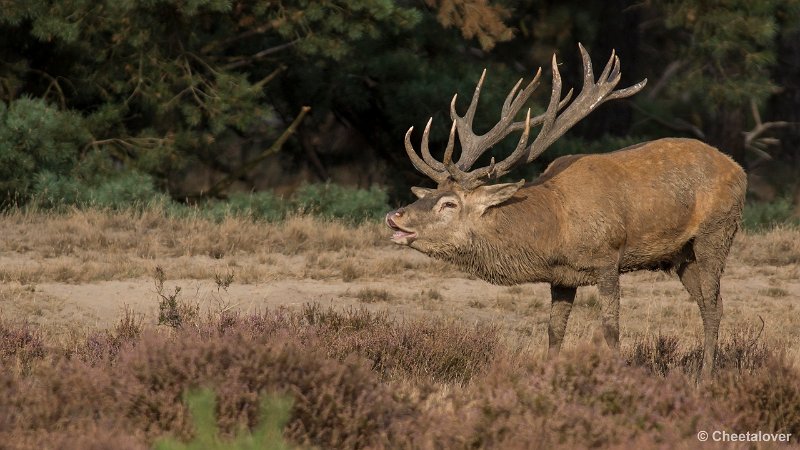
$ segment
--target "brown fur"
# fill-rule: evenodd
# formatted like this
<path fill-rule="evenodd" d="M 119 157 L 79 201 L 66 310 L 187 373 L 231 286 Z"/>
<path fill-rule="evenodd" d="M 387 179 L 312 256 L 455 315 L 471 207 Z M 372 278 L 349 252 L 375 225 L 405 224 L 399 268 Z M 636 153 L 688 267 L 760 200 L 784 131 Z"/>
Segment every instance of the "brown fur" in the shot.
<path fill-rule="evenodd" d="M 521 187 L 508 199 L 498 203 L 497 185 L 467 190 L 447 181 L 412 204 L 389 214 L 390 225 L 417 235 L 397 240 L 433 257 L 445 260 L 491 283 L 509 285 L 531 282 L 549 282 L 552 287 L 552 306 L 549 330 L 551 351 L 559 350 L 577 286 L 598 285 L 602 302 L 604 335 L 610 347 L 618 346 L 619 324 L 619 273 L 644 269 L 675 269 L 691 297 L 699 304 L 705 328 L 704 374 L 712 370 L 722 305 L 718 286 L 732 240 L 740 223 L 747 179 L 741 167 L 717 150 L 699 141 L 687 139 L 660 139 L 606 154 L 565 156 L 554 161 L 540 178 Z"/>

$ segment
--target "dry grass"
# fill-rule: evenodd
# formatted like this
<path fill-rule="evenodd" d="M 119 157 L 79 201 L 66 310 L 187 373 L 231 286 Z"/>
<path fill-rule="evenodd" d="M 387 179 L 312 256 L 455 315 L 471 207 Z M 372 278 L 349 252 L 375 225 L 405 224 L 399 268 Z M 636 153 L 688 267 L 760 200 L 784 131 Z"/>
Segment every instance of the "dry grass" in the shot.
<path fill-rule="evenodd" d="M 492 286 L 463 274 L 450 265 L 392 245 L 382 224 L 371 223 L 355 227 L 311 217 L 294 217 L 282 223 L 268 223 L 232 218 L 220 223 L 198 218 L 166 218 L 159 212 L 75 211 L 63 214 L 8 212 L 0 216 L 0 227 L 5 233 L 0 245 L 0 311 L 54 327 L 66 322 L 77 322 L 83 326 L 110 322 L 120 306 L 95 308 L 100 302 L 132 302 L 136 312 L 147 312 L 144 293 L 127 294 L 131 281 L 151 287 L 147 279 L 158 265 L 165 270 L 170 282 L 187 284 L 187 280 L 197 280 L 197 288 L 184 294 L 202 301 L 207 295 L 196 290 L 214 290 L 219 277 L 234 277 L 229 294 L 232 304 L 252 308 L 333 299 L 344 305 L 391 305 L 397 313 L 413 316 L 459 316 L 468 321 L 499 322 L 508 333 L 537 347 L 545 347 L 549 294 L 545 285 L 526 285 L 507 288 Z M 800 336 L 794 299 L 800 295 L 800 229 L 780 228 L 762 233 L 739 233 L 722 283 L 725 300 L 725 323 L 751 323 L 760 315 L 767 320 L 767 338 L 790 342 L 789 357 L 800 359 Z M 622 346 L 627 346 L 632 336 L 656 333 L 678 334 L 684 344 L 693 344 L 702 332 L 697 309 L 673 274 L 642 272 L 622 277 Z M 599 316 L 599 299 L 595 288 L 579 289 L 565 344 L 569 348 L 592 338 Z M 389 300 L 372 301 L 348 293 L 372 288 L 392 293 Z M 83 286 L 98 286 L 97 294 L 79 288 Z M 75 307 L 78 290 L 84 299 Z"/>
<path fill-rule="evenodd" d="M 35 253 L 44 258 L 81 255 L 85 252 L 122 253 L 141 258 L 150 259 L 158 257 L 205 256 L 215 259 L 238 254 L 277 254 L 291 255 L 309 252 L 351 250 L 373 247 L 386 241 L 381 224 L 369 223 L 355 227 L 340 222 L 317 219 L 310 216 L 292 217 L 281 223 L 256 222 L 239 218 L 229 218 L 219 223 L 200 218 L 166 218 L 160 211 L 129 212 L 112 212 L 92 210 L 75 210 L 66 214 L 13 211 L 0 215 L 0 222 L 6 234 L 0 245 L 0 252 Z"/>
<path fill-rule="evenodd" d="M 350 280 L 383 271 L 383 267 L 373 267 L 368 272 L 353 264 L 340 271 L 336 263 L 340 254 L 379 247 L 386 245 L 380 224 L 370 223 L 355 227 L 311 217 L 293 217 L 281 223 L 264 223 L 231 217 L 220 223 L 198 218 L 166 218 L 159 212 L 112 212 L 76 210 L 66 214 L 7 212 L 0 217 L 0 226 L 6 234 L 0 245 L 0 281 L 27 284 L 49 281 L 77 283 L 138 278 L 151 273 L 158 264 L 163 267 L 175 278 L 206 279 L 227 267 L 238 271 L 240 282 L 256 282 L 289 276 L 322 279 L 337 275 Z M 308 271 L 287 273 L 284 269 L 296 254 L 311 258 L 322 253 L 329 255 L 308 261 Z M 324 271 L 335 267 L 335 274 Z"/>
<path fill-rule="evenodd" d="M 505 291 L 495 297 L 492 306 L 498 309 L 528 317 L 532 316 L 538 312 L 544 305 L 543 300 L 535 296 L 525 288 L 521 286 L 514 286 L 503 289 Z"/>
<path fill-rule="evenodd" d="M 239 282 L 262 282 L 281 278 L 342 279 L 347 281 L 388 276 L 418 277 L 418 272 L 455 276 L 459 274 L 451 265 L 430 259 L 386 254 L 397 250 L 389 241 L 383 226 L 377 223 L 366 223 L 358 226 L 307 216 L 296 216 L 279 223 L 256 222 L 241 218 L 229 218 L 220 223 L 201 218 L 167 218 L 159 211 L 129 212 L 114 212 L 91 210 L 75 210 L 65 214 L 12 211 L 0 215 L 0 226 L 6 233 L 0 244 L 0 281 L 25 284 L 46 282 L 83 283 L 144 277 L 161 265 L 176 279 L 206 279 L 218 272 L 228 269 L 235 271 Z M 305 258 L 305 267 L 297 268 L 297 257 Z"/>
<path fill-rule="evenodd" d="M 622 277 L 621 360 L 590 344 L 599 329 L 600 303 L 596 288 L 579 289 L 566 337 L 564 357 L 545 362 L 549 293 L 547 285 L 492 286 L 466 276 L 447 264 L 390 245 L 380 223 L 352 227 L 302 216 L 275 225 L 232 218 L 222 224 L 198 219 L 166 219 L 154 213 L 109 213 L 77 211 L 64 215 L 10 213 L 0 217 L 6 235 L 0 246 L 0 312 L 7 318 L 27 318 L 23 325 L 0 320 L 0 442 L 12 448 L 147 448 L 158 435 L 191 435 L 182 398 L 186 390 L 199 385 L 211 386 L 220 398 L 218 420 L 226 434 L 257 423 L 258 400 L 263 392 L 286 392 L 297 401 L 285 433 L 294 443 L 322 448 L 417 448 L 421 439 L 438 448 L 526 448 L 625 447 L 632 442 L 642 448 L 693 447 L 697 430 L 706 425 L 738 430 L 779 430 L 800 433 L 800 376 L 800 332 L 797 299 L 800 289 L 800 231 L 786 228 L 737 237 L 723 283 L 725 306 L 719 361 L 724 373 L 708 390 L 694 387 L 702 328 L 698 311 L 674 275 L 643 272 Z M 333 304 L 336 310 L 313 306 L 289 310 L 281 306 L 313 300 Z M 122 320 L 103 330 L 93 324 L 121 315 Z M 159 288 L 149 279 L 158 265 L 164 269 Z M 120 307 L 120 298 L 133 302 L 127 310 Z"/>
<path fill-rule="evenodd" d="M 800 228 L 783 226 L 760 233 L 739 233 L 732 249 L 732 258 L 753 266 L 766 265 L 780 266 L 787 265 L 795 265 L 800 263 Z"/>
<path fill-rule="evenodd" d="M 388 302 L 393 301 L 394 296 L 389 293 L 386 289 L 380 289 L 368 287 L 361 289 L 355 293 L 354 297 L 363 303 Z"/>

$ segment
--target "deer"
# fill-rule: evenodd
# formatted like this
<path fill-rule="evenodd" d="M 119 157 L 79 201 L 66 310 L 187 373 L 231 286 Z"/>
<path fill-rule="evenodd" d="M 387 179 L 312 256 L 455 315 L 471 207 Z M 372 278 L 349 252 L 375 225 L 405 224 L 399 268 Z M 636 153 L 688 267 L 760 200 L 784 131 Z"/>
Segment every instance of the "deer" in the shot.
<path fill-rule="evenodd" d="M 597 80 L 587 50 L 579 43 L 583 66 L 583 88 L 572 101 L 573 89 L 561 98 L 561 79 L 555 54 L 552 59 L 552 88 L 549 102 L 543 114 L 533 117 L 529 108 L 523 120 L 514 120 L 539 84 L 542 68 L 521 91 L 522 78 L 511 90 L 503 103 L 499 121 L 484 135 L 476 135 L 472 126 L 486 72 L 482 72 L 465 115 L 456 112 L 457 93 L 450 102 L 451 129 L 441 162 L 432 156 L 428 144 L 432 117 L 422 133 L 420 157 L 410 141 L 414 126 L 405 133 L 404 146 L 413 167 L 436 183 L 436 188 L 411 187 L 417 201 L 387 213 L 385 223 L 393 231 L 391 241 L 443 261 L 492 284 L 550 283 L 551 301 L 548 326 L 549 356 L 556 355 L 561 347 L 578 287 L 597 285 L 601 309 L 599 329 L 608 347 L 619 353 L 620 275 L 637 270 L 661 270 L 676 273 L 689 295 L 699 306 L 704 335 L 701 379 L 712 376 L 723 308 L 720 281 L 732 242 L 740 224 L 746 188 L 746 173 L 734 160 L 717 149 L 698 140 L 683 138 L 664 138 L 626 147 L 609 153 L 567 155 L 555 159 L 535 181 L 496 182 L 515 167 L 532 162 L 569 129 L 606 101 L 630 97 L 645 88 L 647 78 L 625 89 L 614 90 L 621 79 L 620 60 L 614 51 Z M 471 168 L 478 159 L 508 135 L 522 131 L 514 150 L 498 163 L 493 156 L 485 167 Z M 462 151 L 457 161 L 452 161 L 456 134 Z M 528 144 L 530 129 L 541 126 L 533 142 Z"/>

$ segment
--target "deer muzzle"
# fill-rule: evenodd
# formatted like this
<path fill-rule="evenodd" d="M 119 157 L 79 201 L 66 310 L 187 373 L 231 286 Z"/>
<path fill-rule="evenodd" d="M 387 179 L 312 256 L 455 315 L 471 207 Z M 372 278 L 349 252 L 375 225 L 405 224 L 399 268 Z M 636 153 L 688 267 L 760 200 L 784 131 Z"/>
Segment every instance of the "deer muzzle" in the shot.
<path fill-rule="evenodd" d="M 386 216 L 385 221 L 387 226 L 394 231 L 391 240 L 397 244 L 406 245 L 410 244 L 417 236 L 416 232 L 406 229 L 399 225 L 398 225 L 396 221 L 401 219 L 404 215 L 403 208 L 389 212 Z"/>

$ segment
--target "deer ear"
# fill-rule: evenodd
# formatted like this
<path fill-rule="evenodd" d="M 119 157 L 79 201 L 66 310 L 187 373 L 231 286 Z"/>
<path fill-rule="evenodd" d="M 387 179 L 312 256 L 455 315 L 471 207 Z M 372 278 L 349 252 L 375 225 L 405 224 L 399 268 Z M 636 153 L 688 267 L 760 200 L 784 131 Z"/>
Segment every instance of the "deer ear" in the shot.
<path fill-rule="evenodd" d="M 488 208 L 501 204 L 511 198 L 524 184 L 524 179 L 518 182 L 492 185 L 479 187 L 473 192 L 474 200 L 474 206 L 481 216 Z"/>
<path fill-rule="evenodd" d="M 418 198 L 422 198 L 428 194 L 434 191 L 434 189 L 425 188 L 419 187 L 411 187 L 411 190 L 414 195 Z"/>

